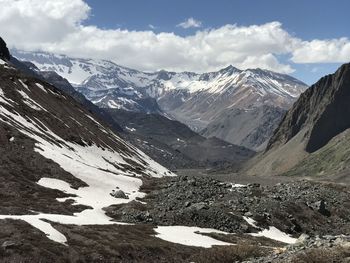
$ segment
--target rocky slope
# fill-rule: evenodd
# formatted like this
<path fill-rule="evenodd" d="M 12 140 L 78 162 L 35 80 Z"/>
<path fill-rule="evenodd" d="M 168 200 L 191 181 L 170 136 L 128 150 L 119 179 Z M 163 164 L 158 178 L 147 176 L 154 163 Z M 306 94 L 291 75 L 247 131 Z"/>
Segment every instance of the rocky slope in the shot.
<path fill-rule="evenodd" d="M 303 233 L 311 236 L 338 235 L 350 235 L 350 219 L 349 187 L 326 183 L 309 182 L 302 180 L 269 186 L 263 186 L 254 183 L 246 185 L 242 185 L 222 182 L 211 178 L 199 177 L 180 176 L 171 178 L 151 179 L 142 186 L 143 190 L 150 193 L 144 198 L 145 204 L 132 202 L 125 205 L 112 206 L 108 208 L 109 214 L 119 220 L 127 222 L 141 222 L 162 225 L 178 225 L 197 226 L 213 228 L 232 233 L 244 233 L 255 232 L 259 229 L 266 229 L 273 226 L 285 233 L 298 237 Z M 246 220 L 248 218 L 253 219 L 253 221 Z M 250 223 L 254 221 L 255 227 Z"/>
<path fill-rule="evenodd" d="M 251 149 L 258 151 L 264 150 L 271 136 L 286 112 L 286 110 L 278 107 L 267 105 L 262 105 L 264 106 L 248 109 L 231 109 L 223 112 L 204 129 L 199 133 L 204 136 L 209 137 L 214 136 L 234 144 L 238 144 Z"/>
<path fill-rule="evenodd" d="M 77 90 L 98 106 L 142 112 L 158 112 L 162 111 L 196 131 L 200 131 L 210 125 L 204 135 L 211 137 L 216 135 L 235 144 L 250 146 L 254 149 L 263 149 L 271 133 L 271 129 L 263 135 L 263 139 L 259 138 L 254 140 L 254 136 L 243 138 L 239 136 L 226 136 L 212 128 L 220 116 L 230 116 L 231 120 L 230 125 L 226 125 L 224 134 L 235 134 L 239 126 L 234 124 L 245 117 L 245 114 L 237 115 L 231 113 L 237 110 L 242 112 L 252 110 L 256 111 L 258 118 L 255 122 L 255 127 L 241 127 L 242 134 L 259 134 L 259 130 L 263 129 L 265 121 L 263 114 L 271 113 L 267 118 L 273 121 L 272 127 L 281 121 L 278 115 L 266 111 L 263 107 L 267 105 L 276 108 L 288 109 L 291 105 L 306 88 L 305 84 L 289 76 L 259 69 L 240 70 L 230 66 L 219 71 L 200 74 L 189 72 L 178 73 L 163 71 L 147 73 L 119 66 L 112 62 L 103 60 L 81 59 L 70 58 L 66 56 L 35 52 L 14 51 L 14 55 L 20 59 L 30 61 L 43 71 L 54 71 L 70 81 Z M 248 113 L 247 119 L 251 118 Z"/>
<path fill-rule="evenodd" d="M 292 169 L 296 169 L 304 175 L 310 176 L 327 174 L 344 173 L 349 168 L 346 147 L 340 147 L 347 144 L 348 133 L 347 129 L 350 128 L 350 122 L 347 117 L 350 112 L 348 101 L 350 97 L 350 64 L 343 64 L 334 74 L 325 76 L 303 93 L 298 100 L 288 112 L 270 140 L 266 151 L 262 157 L 259 167 L 265 165 L 265 171 L 275 173 L 288 172 L 298 174 Z"/>
<path fill-rule="evenodd" d="M 281 262 L 348 262 L 350 256 L 349 249 L 350 245 L 349 186 L 341 186 L 336 184 L 312 182 L 304 180 L 282 183 L 276 185 L 264 186 L 257 184 L 240 185 L 198 176 L 193 177 L 181 176 L 179 177 L 149 180 L 141 187 L 149 194 L 143 199 L 144 203 L 131 202 L 125 205 L 112 206 L 107 209 L 107 213 L 118 220 L 145 224 L 180 225 L 210 227 L 226 231 L 233 234 L 226 235 L 214 234 L 219 240 L 237 243 L 232 247 L 218 247 L 193 258 L 197 262 L 233 262 L 252 262 L 256 263 Z M 281 247 L 281 241 L 292 240 L 295 236 L 293 244 Z M 234 249 L 237 245 L 240 253 Z"/>
<path fill-rule="evenodd" d="M 49 239 L 64 244 L 68 241 L 65 236 L 54 228 L 48 221 L 57 223 L 78 225 L 91 224 L 109 225 L 114 224 L 103 212 L 102 207 L 132 200 L 143 195 L 138 191 L 144 177 L 173 175 L 169 171 L 151 159 L 139 150 L 119 137 L 110 127 L 71 97 L 45 81 L 23 73 L 17 70 L 5 56 L 1 57 L 0 74 L 0 154 L 1 205 L 0 220 L 23 220 L 47 235 Z"/>

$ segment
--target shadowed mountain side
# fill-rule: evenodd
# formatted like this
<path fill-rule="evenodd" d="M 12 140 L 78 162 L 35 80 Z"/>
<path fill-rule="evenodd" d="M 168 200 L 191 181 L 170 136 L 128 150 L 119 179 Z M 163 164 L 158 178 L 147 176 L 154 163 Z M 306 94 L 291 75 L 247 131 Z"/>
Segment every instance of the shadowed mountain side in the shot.
<path fill-rule="evenodd" d="M 346 148 L 348 137 L 347 129 L 350 128 L 350 120 L 348 117 L 350 113 L 350 64 L 344 64 L 334 74 L 325 76 L 303 93 L 297 101 L 284 117 L 282 121 L 269 142 L 265 153 L 259 157 L 256 164 L 252 164 L 252 168 L 248 170 L 254 174 L 278 174 L 285 173 L 297 175 L 309 176 L 335 174 L 349 170 L 349 165 L 347 161 L 347 152 Z"/>
<path fill-rule="evenodd" d="M 185 168 L 214 167 L 237 165 L 250 158 L 254 155 L 253 151 L 240 146 L 233 145 L 217 138 L 206 138 L 196 133 L 183 124 L 177 121 L 169 119 L 163 116 L 156 114 L 148 114 L 112 109 L 106 111 L 122 126 L 124 130 L 128 132 L 126 136 L 138 147 L 142 149 L 155 159 L 157 160 L 163 156 L 170 154 L 168 161 L 172 168 Z M 153 149 L 145 150 L 145 146 L 157 146 L 158 152 Z"/>

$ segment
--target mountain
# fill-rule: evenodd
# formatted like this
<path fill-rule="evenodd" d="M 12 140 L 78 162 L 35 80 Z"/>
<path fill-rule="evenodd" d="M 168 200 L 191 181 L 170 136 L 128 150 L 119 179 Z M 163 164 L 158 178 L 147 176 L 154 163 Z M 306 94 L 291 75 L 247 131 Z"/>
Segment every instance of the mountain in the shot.
<path fill-rule="evenodd" d="M 63 55 L 57 55 L 40 52 L 29 52 L 14 50 L 14 56 L 21 60 L 29 61 L 36 65 L 41 71 L 53 71 L 65 78 L 80 92 L 95 104 L 103 108 L 113 108 L 139 112 L 157 113 L 164 114 L 185 124 L 195 131 L 200 131 L 208 127 L 202 134 L 208 137 L 217 136 L 232 143 L 243 145 L 256 149 L 263 149 L 271 135 L 272 127 L 280 122 L 280 115 L 273 110 L 266 110 L 266 106 L 287 110 L 298 97 L 307 87 L 304 83 L 290 76 L 265 70 L 257 69 L 240 70 L 232 66 L 225 68 L 220 71 L 200 74 L 191 72 L 183 72 L 179 73 L 164 71 L 148 73 L 135 70 L 120 66 L 110 61 L 100 60 L 71 58 Z M 233 124 L 239 119 L 250 119 L 252 114 L 246 112 L 254 109 L 258 118 L 255 122 L 256 126 L 243 129 L 238 136 L 227 136 L 223 134 L 236 134 L 237 126 Z M 231 118 L 230 125 L 226 125 L 223 133 L 213 128 L 218 120 L 224 116 Z M 265 124 L 265 119 L 269 119 L 273 123 L 264 136 L 264 140 L 258 139 L 251 141 L 255 134 L 260 134 Z M 262 117 L 264 112 L 271 115 Z M 235 110 L 241 111 L 238 117 Z M 247 134 L 247 138 L 241 136 Z"/>
<path fill-rule="evenodd" d="M 145 152 L 155 160 L 167 167 L 172 169 L 189 168 L 219 168 L 230 167 L 230 169 L 237 169 L 241 163 L 251 158 L 254 154 L 252 150 L 239 146 L 233 145 L 217 138 L 206 138 L 196 133 L 180 122 L 172 120 L 158 114 L 148 114 L 140 112 L 131 112 L 123 110 L 113 109 L 105 109 L 115 121 L 121 125 L 126 133 L 121 134 L 127 140 Z"/>
<path fill-rule="evenodd" d="M 350 161 L 348 155 L 348 145 L 350 122 L 348 115 L 350 111 L 349 98 L 350 100 L 350 64 L 344 64 L 333 74 L 324 77 L 302 94 L 298 100 L 288 112 L 270 140 L 260 163 L 255 167 L 261 172 L 265 169 L 265 173 L 286 173 L 312 176 L 345 173 L 349 170 Z M 264 166 L 263 170 L 260 170 Z"/>
<path fill-rule="evenodd" d="M 92 113 L 96 115 L 100 119 L 111 126 L 112 129 L 117 132 L 123 132 L 122 128 L 114 121 L 112 119 L 105 111 L 94 104 L 90 101 L 86 99 L 83 95 L 76 91 L 68 81 L 53 71 L 41 71 L 33 64 L 29 62 L 25 61 L 19 61 L 11 55 L 11 63 L 18 69 L 27 74 L 38 78 L 48 82 L 65 93 L 68 94 L 81 104 Z"/>
<path fill-rule="evenodd" d="M 234 144 L 238 144 L 248 148 L 260 151 L 264 150 L 271 136 L 286 112 L 286 110 L 278 107 L 268 105 L 264 105 L 260 107 L 253 107 L 249 109 L 245 109 L 235 108 L 224 111 L 204 129 L 200 132 L 203 136 L 210 137 L 214 136 Z"/>
<path fill-rule="evenodd" d="M 23 220 L 53 241 L 64 244 L 67 242 L 65 235 L 55 228 L 54 224 L 95 225 L 109 225 L 116 224 L 105 214 L 103 207 L 130 201 L 145 195 L 139 191 L 143 178 L 169 176 L 173 174 L 133 146 L 126 142 L 105 123 L 73 98 L 43 80 L 24 73 L 15 68 L 5 55 L 1 55 L 0 59 L 0 162 L 1 198 L 0 219 L 6 219 L 9 228 L 14 220 Z M 1 247 L 1 257 L 5 253 Z"/>
<path fill-rule="evenodd" d="M 141 149 L 153 159 L 170 169 L 177 169 L 184 168 L 188 169 L 201 168 L 214 168 L 218 169 L 230 167 L 232 169 L 237 169 L 242 162 L 252 157 L 254 152 L 250 150 L 230 144 L 215 138 L 207 139 L 197 134 L 191 130 L 185 125 L 157 114 L 150 114 L 142 112 L 136 112 L 114 109 L 102 109 L 95 105 L 74 89 L 68 81 L 53 71 L 40 71 L 35 65 L 30 62 L 18 62 L 13 56 L 11 62 L 29 74 L 44 80 L 55 86 L 65 93 L 70 95 L 92 113 L 109 125 L 114 131 L 119 132 L 124 139 Z M 145 98 L 144 101 L 150 100 Z M 124 129 L 119 125 L 123 125 Z"/>

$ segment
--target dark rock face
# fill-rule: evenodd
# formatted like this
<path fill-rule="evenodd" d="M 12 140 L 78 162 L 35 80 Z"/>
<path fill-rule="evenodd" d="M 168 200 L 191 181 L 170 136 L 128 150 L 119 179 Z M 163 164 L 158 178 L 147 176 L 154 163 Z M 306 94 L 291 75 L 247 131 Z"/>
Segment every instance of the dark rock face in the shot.
<path fill-rule="evenodd" d="M 10 54 L 6 44 L 4 40 L 0 37 L 0 58 L 3 58 L 7 60 L 10 60 Z"/>
<path fill-rule="evenodd" d="M 349 128 L 350 126 L 350 107 L 349 103 L 350 99 L 350 64 L 347 64 L 338 70 L 334 76 L 333 74 L 324 87 L 330 89 L 326 94 L 326 98 L 329 102 L 315 124 L 311 132 L 309 141 L 306 150 L 310 152 L 316 151 L 327 143 L 331 138 Z"/>
<path fill-rule="evenodd" d="M 348 117 L 350 113 L 350 64 L 345 64 L 336 71 L 336 73 L 324 77 L 302 94 L 291 110 L 288 111 L 278 128 L 269 142 L 267 150 L 271 149 L 276 145 L 285 144 L 305 127 L 307 129 L 306 138 L 306 151 L 311 153 L 323 147 L 332 138 L 350 127 L 350 120 Z"/>

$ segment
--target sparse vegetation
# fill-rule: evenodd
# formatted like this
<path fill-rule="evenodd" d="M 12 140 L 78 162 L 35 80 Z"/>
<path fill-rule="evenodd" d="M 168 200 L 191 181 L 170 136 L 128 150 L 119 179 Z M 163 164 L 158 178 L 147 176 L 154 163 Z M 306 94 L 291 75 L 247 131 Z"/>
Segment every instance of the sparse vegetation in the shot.
<path fill-rule="evenodd" d="M 233 246 L 224 246 L 214 247 L 206 250 L 202 250 L 197 254 L 191 257 L 191 262 L 202 263 L 212 263 L 216 262 L 225 263 L 231 263 L 238 262 L 252 258 L 259 257 L 267 253 L 259 245 L 252 245 L 241 243 Z"/>
<path fill-rule="evenodd" d="M 339 247 L 334 247 L 336 248 L 330 248 L 326 249 L 322 248 L 318 249 L 310 249 L 295 256 L 293 256 L 291 262 L 294 263 L 346 263 L 350 262 L 350 249 L 343 248 Z"/>

